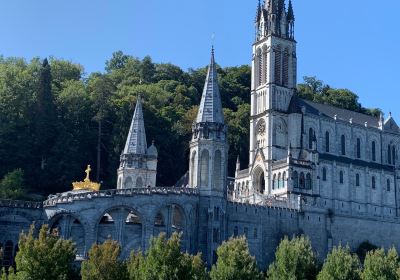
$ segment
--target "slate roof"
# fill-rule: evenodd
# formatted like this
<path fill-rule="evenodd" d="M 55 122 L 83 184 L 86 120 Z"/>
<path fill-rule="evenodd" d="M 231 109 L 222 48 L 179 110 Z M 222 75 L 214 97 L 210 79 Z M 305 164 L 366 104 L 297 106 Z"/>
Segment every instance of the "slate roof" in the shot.
<path fill-rule="evenodd" d="M 205 84 L 197 117 L 196 122 L 198 123 L 207 122 L 224 124 L 224 119 L 220 94 L 218 83 L 217 72 L 215 62 L 214 53 L 214 49 L 212 49 L 211 60 L 209 67 Z"/>
<path fill-rule="evenodd" d="M 129 132 L 123 154 L 138 154 L 145 155 L 147 150 L 147 144 L 145 131 L 143 114 L 142 103 L 139 95 L 132 120 Z"/>
<path fill-rule="evenodd" d="M 336 119 L 341 121 L 348 122 L 352 119 L 352 123 L 364 126 L 366 122 L 369 127 L 379 128 L 379 124 L 380 118 L 360 113 L 349 110 L 343 109 L 329 105 L 316 103 L 296 97 L 293 97 L 289 109 L 291 113 L 301 113 L 304 106 L 307 114 L 326 117 L 334 119 L 336 115 Z"/>

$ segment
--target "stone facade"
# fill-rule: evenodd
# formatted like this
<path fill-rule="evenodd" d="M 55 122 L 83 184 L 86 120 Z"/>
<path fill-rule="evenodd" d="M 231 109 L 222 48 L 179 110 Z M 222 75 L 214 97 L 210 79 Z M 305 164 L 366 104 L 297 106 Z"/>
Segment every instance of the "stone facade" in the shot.
<path fill-rule="evenodd" d="M 189 173 L 173 188 L 156 188 L 157 150 L 153 145 L 147 147 L 141 101 L 139 97 L 118 172 L 118 184 L 116 189 L 96 192 L 88 191 L 73 191 L 53 196 L 41 204 L 10 201 L 0 201 L 0 246 L 5 249 L 3 265 L 10 265 L 14 256 L 19 233 L 35 221 L 37 226 L 46 222 L 53 228 L 58 228 L 63 238 L 72 238 L 77 244 L 79 258 L 84 258 L 93 243 L 101 242 L 110 236 L 121 243 L 123 258 L 133 249 L 147 249 L 149 238 L 165 231 L 169 237 L 175 230 L 183 233 L 183 249 L 193 253 L 201 251 L 208 264 L 215 261 L 217 247 L 231 236 L 245 235 L 260 267 L 265 268 L 273 259 L 275 249 L 282 237 L 304 234 L 310 237 L 314 248 L 322 259 L 334 245 L 348 244 L 354 251 L 364 240 L 386 248 L 393 246 L 400 250 L 399 184 L 400 166 L 398 156 L 400 137 L 400 130 L 393 118 L 374 117 L 300 99 L 296 94 L 296 42 L 294 38 L 294 14 L 291 2 L 286 10 L 283 0 L 270 0 L 258 8 L 256 22 L 257 37 L 253 47 L 249 166 L 242 170 L 239 159 L 234 179 L 227 177 L 228 129 L 224 122 L 213 51 L 197 118 L 193 126 L 193 135 L 190 145 Z M 233 179 L 233 187 L 227 187 Z"/>

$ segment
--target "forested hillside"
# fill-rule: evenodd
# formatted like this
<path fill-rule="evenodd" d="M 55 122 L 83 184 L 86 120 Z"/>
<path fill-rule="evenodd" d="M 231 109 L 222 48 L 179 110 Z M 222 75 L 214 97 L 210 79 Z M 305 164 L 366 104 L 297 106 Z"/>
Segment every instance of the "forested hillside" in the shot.
<path fill-rule="evenodd" d="M 44 195 L 69 190 L 72 182 L 83 178 L 86 165 L 91 164 L 93 172 L 92 179 L 102 182 L 103 188 L 116 188 L 116 173 L 119 163 L 119 156 L 124 146 L 137 96 L 140 92 L 144 100 L 144 114 L 148 144 L 153 140 L 159 151 L 159 161 L 157 185 L 172 186 L 188 169 L 188 143 L 190 139 L 192 122 L 196 115 L 206 74 L 206 68 L 192 69 L 186 72 L 173 64 L 153 63 L 149 56 L 141 60 L 116 51 L 106 63 L 104 73 L 85 73 L 81 65 L 53 58 L 46 60 L 34 59 L 28 63 L 24 59 L 0 57 L 0 198 L 24 198 L 26 192 Z M 237 67 L 218 68 L 220 87 L 226 121 L 229 127 L 229 174 L 233 175 L 236 157 L 239 153 L 243 163 L 248 162 L 250 97 L 250 69 L 248 65 Z M 356 107 L 361 110 L 356 94 L 350 92 L 328 88 L 315 78 L 308 78 L 299 88 L 301 96 L 313 100 L 323 96 L 330 96 L 320 101 L 350 108 Z M 347 103 L 341 102 L 344 96 Z"/>

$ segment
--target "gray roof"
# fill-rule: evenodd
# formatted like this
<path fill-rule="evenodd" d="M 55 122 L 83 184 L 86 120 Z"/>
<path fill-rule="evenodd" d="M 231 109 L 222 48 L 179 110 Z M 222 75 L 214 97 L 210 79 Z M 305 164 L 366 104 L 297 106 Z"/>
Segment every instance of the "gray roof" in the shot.
<path fill-rule="evenodd" d="M 143 113 L 142 105 L 140 95 L 137 100 L 136 108 L 135 109 L 130 128 L 123 154 L 146 154 L 147 148 L 146 136 L 145 131 Z"/>
<path fill-rule="evenodd" d="M 224 118 L 222 108 L 220 93 L 218 83 L 217 73 L 214 56 L 214 49 L 212 49 L 211 60 L 209 67 L 205 84 L 197 117 L 196 122 L 199 123 L 206 122 L 219 123 L 224 124 Z"/>
<path fill-rule="evenodd" d="M 379 124 L 380 118 L 356 112 L 324 104 L 320 104 L 295 97 L 292 100 L 290 111 L 300 113 L 302 110 L 302 108 L 305 108 L 306 114 L 310 114 L 314 115 L 327 117 L 332 119 L 336 119 L 341 121 L 348 122 L 352 119 L 352 123 L 364 126 L 366 122 L 369 127 L 379 128 Z"/>

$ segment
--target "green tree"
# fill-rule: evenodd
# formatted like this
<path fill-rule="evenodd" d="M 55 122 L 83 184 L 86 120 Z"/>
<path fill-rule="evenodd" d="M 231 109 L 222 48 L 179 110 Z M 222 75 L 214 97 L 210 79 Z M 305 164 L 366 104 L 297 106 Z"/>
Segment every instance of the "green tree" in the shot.
<path fill-rule="evenodd" d="M 399 257 L 395 249 L 391 248 L 386 255 L 384 249 L 380 249 L 367 253 L 364 263 L 364 268 L 361 279 L 366 280 L 394 280 L 399 279 L 397 273 L 399 266 Z"/>
<path fill-rule="evenodd" d="M 121 280 L 128 279 L 128 274 L 125 263 L 119 260 L 121 248 L 117 241 L 107 240 L 102 244 L 94 244 L 90 250 L 88 254 L 88 259 L 82 262 L 81 270 L 82 280 L 112 280 L 116 279 Z"/>
<path fill-rule="evenodd" d="M 223 243 L 217 250 L 217 256 L 218 256 L 216 264 L 212 266 L 210 273 L 211 280 L 222 280 L 220 279 L 228 280 L 241 279 L 246 280 L 261 279 L 261 274 L 257 267 L 257 265 L 254 257 L 250 255 L 250 254 L 246 238 L 243 237 L 239 238 L 233 238 Z"/>
<path fill-rule="evenodd" d="M 275 255 L 275 261 L 270 266 L 267 273 L 268 279 L 277 280 L 286 280 L 297 279 L 301 280 L 306 279 L 310 280 L 315 278 L 317 269 L 316 262 L 316 257 L 309 239 L 303 236 L 297 237 L 290 240 L 286 237 L 282 240 L 277 249 Z"/>
<path fill-rule="evenodd" d="M 75 247 L 72 241 L 60 239 L 55 232 L 49 234 L 49 229 L 47 225 L 43 225 L 40 230 L 38 238 L 34 238 L 34 226 L 32 225 L 28 234 L 22 233 L 19 242 L 19 250 L 15 258 L 17 270 L 16 275 L 18 279 L 34 280 L 38 279 L 47 280 L 64 280 L 69 279 L 74 274 L 73 267 L 73 263 L 75 256 Z"/>
<path fill-rule="evenodd" d="M 0 180 L 0 198 L 3 199 L 14 199 L 12 200 L 24 199 L 26 195 L 24 185 L 24 173 L 22 169 L 17 169 L 5 175 L 3 179 Z"/>
<path fill-rule="evenodd" d="M 150 241 L 150 246 L 144 257 L 141 252 L 132 252 L 127 264 L 130 277 L 130 280 L 166 280 L 171 279 L 180 280 L 188 279 L 199 280 L 203 280 L 207 279 L 207 272 L 199 254 L 195 256 L 190 255 L 181 251 L 180 240 L 180 235 L 176 233 L 173 234 L 170 239 L 166 239 L 166 235 L 162 233 L 158 237 L 154 238 Z"/>
<path fill-rule="evenodd" d="M 142 61 L 140 68 L 140 76 L 143 82 L 147 83 L 151 83 L 153 80 L 155 73 L 156 70 L 154 65 L 150 56 L 146 56 Z"/>
<path fill-rule="evenodd" d="M 351 253 L 349 247 L 344 247 L 340 246 L 333 249 L 328 255 L 324 263 L 321 271 L 318 275 L 317 280 L 359 280 L 361 271 L 360 266 L 360 262 L 357 255 Z"/>

